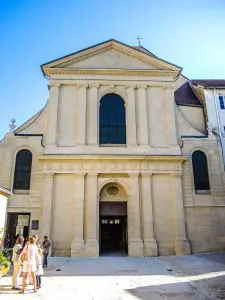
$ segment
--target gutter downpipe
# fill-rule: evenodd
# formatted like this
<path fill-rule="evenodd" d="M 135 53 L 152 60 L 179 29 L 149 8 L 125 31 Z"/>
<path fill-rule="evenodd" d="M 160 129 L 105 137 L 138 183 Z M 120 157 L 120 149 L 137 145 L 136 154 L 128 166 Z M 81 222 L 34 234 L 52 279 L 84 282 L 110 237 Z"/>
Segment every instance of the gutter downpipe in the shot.
<path fill-rule="evenodd" d="M 220 141 L 222 149 L 223 165 L 223 171 L 225 168 L 225 152 L 224 145 L 222 137 L 221 127 L 220 118 L 219 114 L 218 107 L 216 99 L 216 90 L 214 87 L 213 92 L 213 96 L 214 102 L 216 113 L 218 129 L 218 134 Z"/>

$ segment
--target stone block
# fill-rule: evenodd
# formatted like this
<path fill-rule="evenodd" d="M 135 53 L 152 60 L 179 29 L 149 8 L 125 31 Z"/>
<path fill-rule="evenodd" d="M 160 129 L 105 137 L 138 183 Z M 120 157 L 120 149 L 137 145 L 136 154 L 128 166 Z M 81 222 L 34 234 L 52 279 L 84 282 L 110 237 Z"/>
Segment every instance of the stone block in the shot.
<path fill-rule="evenodd" d="M 188 240 L 176 240 L 175 245 L 175 249 L 176 255 L 180 255 L 189 254 L 191 253 L 190 248 L 190 244 Z"/>
<path fill-rule="evenodd" d="M 97 240 L 86 240 L 86 242 L 84 248 L 85 252 L 84 253 L 84 257 L 98 257 L 99 255 L 99 244 Z"/>
<path fill-rule="evenodd" d="M 141 240 L 131 240 L 129 243 L 128 248 L 128 252 L 129 256 L 134 257 L 142 257 L 144 256 L 144 252 L 143 241 Z"/>
<path fill-rule="evenodd" d="M 145 257 L 158 256 L 157 244 L 155 240 L 154 239 L 150 240 L 146 240 L 148 239 L 144 240 L 144 255 Z"/>
<path fill-rule="evenodd" d="M 85 248 L 84 245 L 84 241 L 73 241 L 71 245 L 71 257 L 82 257 L 84 256 L 84 252 Z"/>

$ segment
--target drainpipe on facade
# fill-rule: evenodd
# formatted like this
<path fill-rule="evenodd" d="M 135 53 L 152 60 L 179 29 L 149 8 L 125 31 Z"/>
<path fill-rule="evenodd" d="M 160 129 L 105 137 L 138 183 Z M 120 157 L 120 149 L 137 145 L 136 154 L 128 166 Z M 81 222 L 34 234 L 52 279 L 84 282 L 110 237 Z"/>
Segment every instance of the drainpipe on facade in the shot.
<path fill-rule="evenodd" d="M 216 99 L 216 90 L 214 87 L 213 92 L 214 106 L 215 106 L 217 122 L 218 129 L 218 133 L 217 134 L 219 138 L 221 144 L 222 150 L 223 166 L 223 171 L 225 168 L 225 153 L 224 144 L 222 136 L 221 126 L 219 113 L 218 108 L 218 107 Z"/>

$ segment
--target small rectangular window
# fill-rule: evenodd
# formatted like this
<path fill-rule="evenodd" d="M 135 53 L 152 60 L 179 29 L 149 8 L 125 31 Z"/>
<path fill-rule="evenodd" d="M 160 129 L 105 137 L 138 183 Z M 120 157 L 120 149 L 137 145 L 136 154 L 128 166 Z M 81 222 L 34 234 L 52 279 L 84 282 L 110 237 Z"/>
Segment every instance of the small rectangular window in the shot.
<path fill-rule="evenodd" d="M 220 107 L 221 109 L 225 109 L 224 98 L 224 96 L 219 96 Z"/>

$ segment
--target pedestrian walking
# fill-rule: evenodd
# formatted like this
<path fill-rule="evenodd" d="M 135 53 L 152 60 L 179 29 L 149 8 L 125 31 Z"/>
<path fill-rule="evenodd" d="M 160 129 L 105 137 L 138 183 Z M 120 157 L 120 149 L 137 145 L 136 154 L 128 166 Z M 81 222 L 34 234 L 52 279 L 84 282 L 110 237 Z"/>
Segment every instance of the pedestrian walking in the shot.
<path fill-rule="evenodd" d="M 21 254 L 19 260 L 20 258 L 23 262 L 23 269 L 22 267 L 23 275 L 22 286 L 22 290 L 19 291 L 19 293 L 23 294 L 25 290 L 26 280 L 29 273 L 31 274 L 32 279 L 34 288 L 34 292 L 37 292 L 36 277 L 36 269 L 37 263 L 38 251 L 37 247 L 35 243 L 35 239 L 34 237 L 30 237 L 28 242 L 29 242 L 24 248 Z"/>
<path fill-rule="evenodd" d="M 13 268 L 12 285 L 12 289 L 19 290 L 21 289 L 18 286 L 18 281 L 21 271 L 21 265 L 19 259 L 19 257 L 23 249 L 23 245 L 24 241 L 23 237 L 18 237 L 13 248 L 13 254 L 12 258 L 13 264 L 14 270 Z"/>
<path fill-rule="evenodd" d="M 47 267 L 48 265 L 47 257 L 48 257 L 50 246 L 51 248 L 51 242 L 49 241 L 47 236 L 44 236 L 44 240 L 42 244 L 42 247 L 44 254 L 43 268 Z"/>

